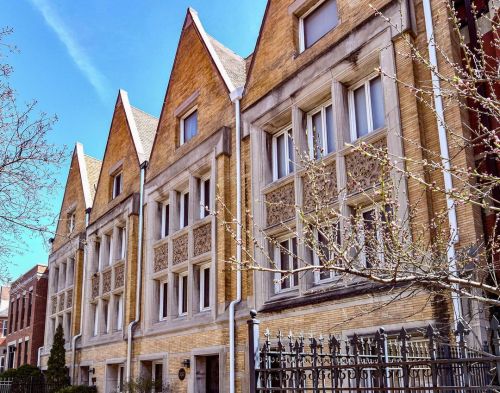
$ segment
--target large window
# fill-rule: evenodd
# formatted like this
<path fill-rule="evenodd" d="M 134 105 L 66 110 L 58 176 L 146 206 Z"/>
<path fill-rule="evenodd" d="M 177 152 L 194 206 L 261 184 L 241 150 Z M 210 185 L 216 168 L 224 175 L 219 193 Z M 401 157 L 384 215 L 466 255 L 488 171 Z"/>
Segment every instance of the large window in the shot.
<path fill-rule="evenodd" d="M 120 195 L 122 191 L 122 172 L 119 172 L 112 176 L 112 199 L 113 199 Z"/>
<path fill-rule="evenodd" d="M 332 104 L 328 102 L 311 112 L 308 116 L 308 141 L 311 157 L 319 158 L 335 151 L 335 146 L 334 125 Z"/>
<path fill-rule="evenodd" d="M 188 272 L 184 272 L 178 275 L 178 312 L 179 316 L 187 315 L 188 311 Z"/>
<path fill-rule="evenodd" d="M 200 179 L 200 218 L 204 218 L 210 214 L 210 178 L 204 178 Z"/>
<path fill-rule="evenodd" d="M 169 230 L 170 210 L 170 205 L 167 203 L 162 203 L 161 206 L 161 238 L 167 237 L 169 234 Z"/>
<path fill-rule="evenodd" d="M 189 193 L 190 192 L 187 191 L 180 193 L 179 204 L 179 224 L 181 229 L 187 226 L 188 225 L 189 215 Z"/>
<path fill-rule="evenodd" d="M 385 121 L 384 100 L 382 83 L 380 75 L 373 78 L 362 82 L 350 88 L 349 95 L 350 120 L 351 140 L 353 141 L 385 126 Z"/>
<path fill-rule="evenodd" d="M 159 320 L 161 321 L 166 319 L 168 314 L 168 285 L 167 281 L 161 281 L 159 284 Z"/>
<path fill-rule="evenodd" d="M 273 136 L 272 142 L 273 160 L 273 180 L 277 180 L 293 172 L 294 170 L 294 151 L 292 133 L 292 128 L 286 128 Z"/>
<path fill-rule="evenodd" d="M 311 9 L 300 18 L 299 23 L 299 31 L 300 51 L 303 51 L 311 46 L 331 30 L 338 24 L 338 17 L 336 0 L 326 0 Z"/>
<path fill-rule="evenodd" d="M 200 303 L 200 311 L 205 311 L 210 309 L 210 265 L 205 265 L 200 267 L 199 287 Z"/>
<path fill-rule="evenodd" d="M 284 271 L 290 271 L 298 268 L 297 249 L 297 239 L 293 237 L 286 239 L 280 240 L 278 244 L 274 248 L 274 257 L 277 268 Z M 276 273 L 275 280 L 275 293 L 278 293 L 293 289 L 298 287 L 298 273 L 288 274 L 290 273 Z"/>
<path fill-rule="evenodd" d="M 195 108 L 182 117 L 180 121 L 180 143 L 181 145 L 187 142 L 195 136 L 198 132 L 198 112 L 196 108 Z"/>

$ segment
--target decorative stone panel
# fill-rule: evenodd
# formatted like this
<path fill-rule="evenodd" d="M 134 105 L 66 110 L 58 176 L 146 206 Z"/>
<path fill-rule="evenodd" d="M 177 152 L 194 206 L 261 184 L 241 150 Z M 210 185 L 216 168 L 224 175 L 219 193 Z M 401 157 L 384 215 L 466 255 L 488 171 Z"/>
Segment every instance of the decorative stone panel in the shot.
<path fill-rule="evenodd" d="M 58 302 L 57 297 L 58 296 L 52 296 L 51 303 L 51 314 L 53 314 L 57 313 Z"/>
<path fill-rule="evenodd" d="M 200 255 L 210 251 L 211 249 L 211 223 L 208 223 L 194 229 L 193 232 L 194 252 L 194 256 Z"/>
<path fill-rule="evenodd" d="M 267 226 L 272 226 L 289 220 L 295 217 L 295 197 L 294 182 L 290 182 L 268 193 L 265 198 L 266 202 L 267 216 Z"/>
<path fill-rule="evenodd" d="M 72 307 L 73 299 L 73 290 L 68 290 L 66 294 L 66 307 L 64 308 L 70 308 Z"/>
<path fill-rule="evenodd" d="M 115 289 L 124 286 L 125 274 L 125 267 L 123 263 L 115 268 L 114 287 Z"/>
<path fill-rule="evenodd" d="M 103 294 L 111 291 L 111 285 L 112 281 L 111 279 L 112 275 L 112 271 L 110 269 L 102 274 L 102 281 L 103 279 L 102 290 Z"/>
<path fill-rule="evenodd" d="M 164 243 L 154 249 L 154 262 L 153 269 L 155 273 L 163 270 L 167 268 L 168 266 L 168 243 Z"/>
<path fill-rule="evenodd" d="M 308 173 L 305 174 L 303 180 L 303 206 L 305 211 L 310 211 L 318 207 L 322 207 L 336 202 L 338 194 L 337 185 L 336 163 L 333 162 L 317 170 L 313 169 Z"/>
<path fill-rule="evenodd" d="M 100 281 L 100 277 L 97 273 L 92 279 L 92 289 L 91 294 L 93 299 L 99 296 L 99 289 Z"/>
<path fill-rule="evenodd" d="M 187 260 L 188 258 L 188 235 L 187 233 L 175 239 L 174 238 L 172 242 L 173 252 L 173 265 L 178 264 Z"/>
<path fill-rule="evenodd" d="M 389 174 L 382 174 L 382 166 L 379 159 L 368 156 L 359 151 L 354 151 L 345 156 L 347 182 L 346 187 L 348 193 L 351 194 L 364 191 L 381 183 L 381 175 L 385 177 Z M 373 148 L 378 149 L 386 149 L 386 142 L 384 138 L 372 144 Z M 367 146 L 365 151 L 369 152 L 370 146 Z"/>

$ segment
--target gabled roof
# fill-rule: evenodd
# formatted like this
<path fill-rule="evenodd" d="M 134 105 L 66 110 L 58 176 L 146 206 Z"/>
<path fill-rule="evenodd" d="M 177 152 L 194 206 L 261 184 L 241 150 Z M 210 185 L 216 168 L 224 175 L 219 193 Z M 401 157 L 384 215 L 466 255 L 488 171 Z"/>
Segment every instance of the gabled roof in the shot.
<path fill-rule="evenodd" d="M 131 106 L 128 98 L 128 94 L 125 90 L 119 89 L 119 99 L 122 102 L 129 127 L 140 164 L 142 165 L 144 162 L 149 160 L 158 123 L 158 119 L 151 115 L 141 110 Z"/>
<path fill-rule="evenodd" d="M 189 6 L 188 11 L 188 16 L 190 16 L 199 34 L 213 61 L 227 88 L 230 93 L 234 91 L 238 88 L 244 86 L 246 79 L 246 68 L 245 59 L 235 53 L 223 45 L 214 38 L 207 34 L 198 16 L 198 12 Z"/>
<path fill-rule="evenodd" d="M 86 209 L 91 208 L 92 206 L 95 194 L 95 190 L 99 175 L 102 162 L 95 158 L 84 154 L 83 145 L 77 141 L 75 148 L 77 156 L 79 166 Z"/>

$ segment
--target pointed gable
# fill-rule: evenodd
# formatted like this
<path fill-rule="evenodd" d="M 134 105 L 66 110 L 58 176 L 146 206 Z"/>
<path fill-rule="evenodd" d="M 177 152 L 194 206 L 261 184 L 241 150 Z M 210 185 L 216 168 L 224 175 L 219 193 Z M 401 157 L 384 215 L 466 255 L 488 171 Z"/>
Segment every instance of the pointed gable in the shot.
<path fill-rule="evenodd" d="M 116 102 L 101 168 L 100 168 L 90 220 L 92 222 L 132 194 L 139 191 L 140 166 L 146 161 L 148 161 L 152 143 L 156 131 L 157 119 L 150 115 L 130 105 L 127 92 L 120 90 Z M 121 174 L 121 192 L 114 197 L 112 193 L 113 179 L 117 174 Z M 96 176 L 96 171 L 91 171 L 90 176 Z M 96 169 L 91 161 L 89 167 Z"/>
<path fill-rule="evenodd" d="M 245 60 L 207 34 L 202 25 L 196 12 L 190 8 L 187 12 L 179 41 L 175 58 L 169 81 L 161 114 L 156 139 L 153 146 L 148 174 L 148 179 L 152 178 L 216 131 L 225 126 L 232 127 L 234 112 L 229 96 L 231 92 L 244 85 L 246 78 L 246 65 Z M 192 140 L 181 146 L 180 141 L 180 123 L 182 116 L 194 108 L 198 111 L 198 133 Z"/>
<path fill-rule="evenodd" d="M 92 207 L 93 197 L 92 189 L 96 182 L 95 172 L 100 170 L 100 161 L 83 153 L 83 144 L 77 143 L 73 152 L 67 179 L 62 203 L 53 244 L 51 249 L 54 251 L 58 249 L 73 237 L 85 230 L 85 209 Z M 74 220 L 74 228 L 70 233 L 70 220 Z"/>

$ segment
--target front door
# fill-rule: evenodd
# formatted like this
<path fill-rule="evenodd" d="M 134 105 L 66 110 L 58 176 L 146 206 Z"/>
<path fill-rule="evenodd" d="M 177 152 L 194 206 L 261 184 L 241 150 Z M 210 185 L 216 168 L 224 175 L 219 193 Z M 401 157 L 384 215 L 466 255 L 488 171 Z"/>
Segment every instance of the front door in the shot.
<path fill-rule="evenodd" d="M 219 356 L 206 356 L 206 393 L 219 393 Z"/>

